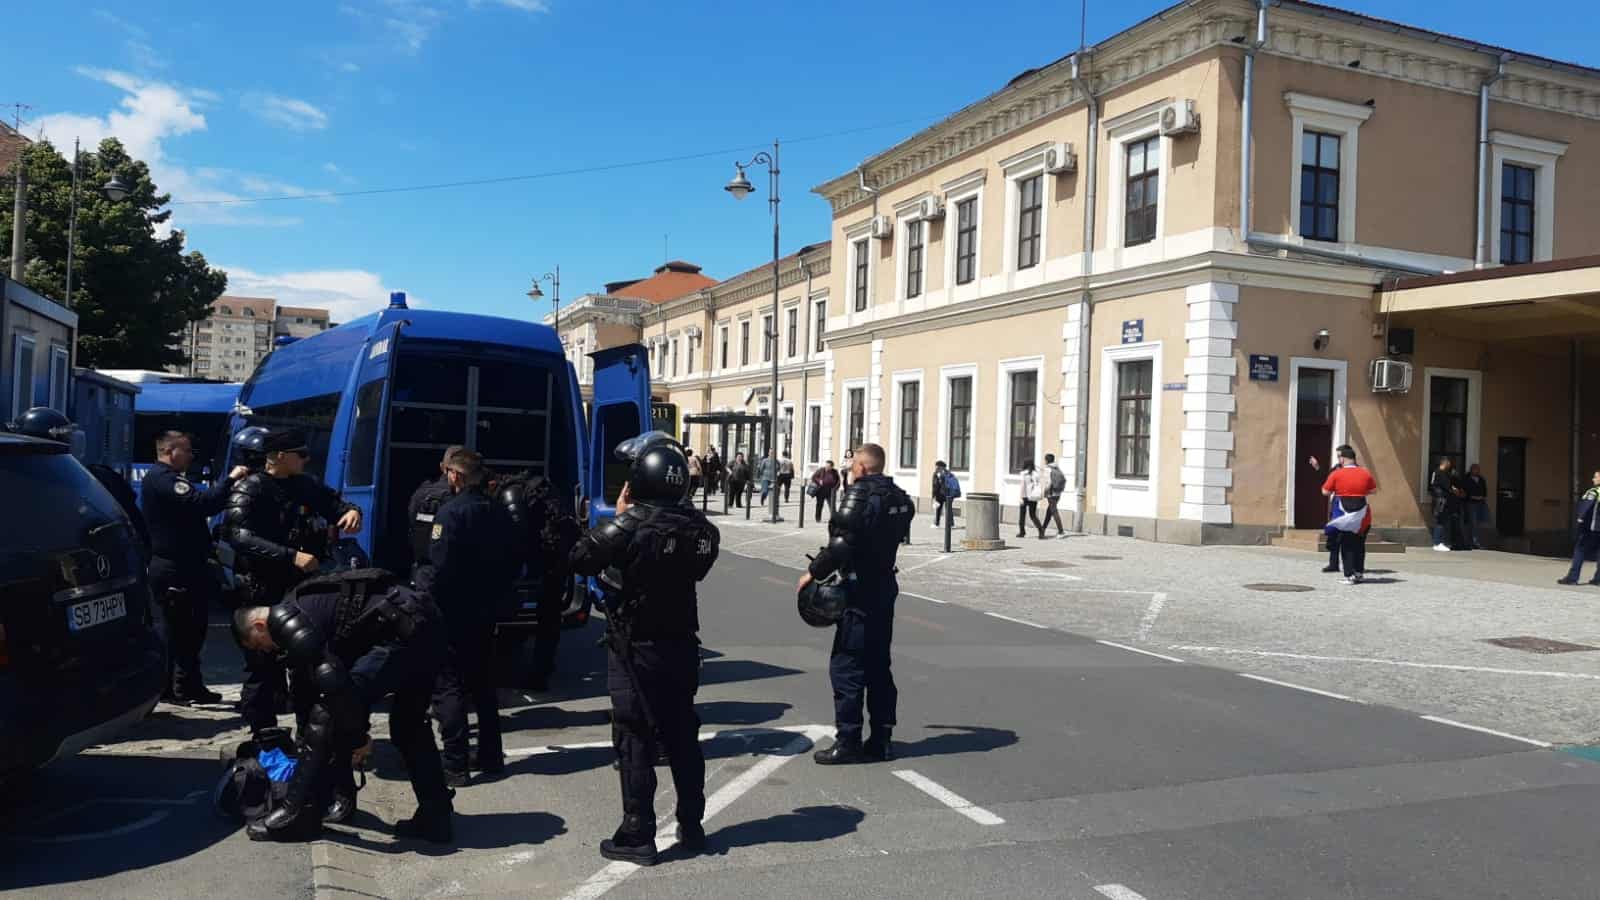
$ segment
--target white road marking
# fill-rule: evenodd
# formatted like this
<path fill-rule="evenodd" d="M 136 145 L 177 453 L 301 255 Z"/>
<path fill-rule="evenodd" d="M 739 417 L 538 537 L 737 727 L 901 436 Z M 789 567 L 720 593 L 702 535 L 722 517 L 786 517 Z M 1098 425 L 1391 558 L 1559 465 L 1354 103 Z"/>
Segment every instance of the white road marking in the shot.
<path fill-rule="evenodd" d="M 1146 900 L 1144 896 L 1120 884 L 1114 884 L 1097 885 L 1093 889 L 1111 900 Z"/>
<path fill-rule="evenodd" d="M 1027 570 L 1018 570 L 1012 573 L 1017 577 L 1040 578 L 1048 578 L 1075 582 L 1084 580 L 1082 577 L 1065 573 L 1041 571 L 1029 569 Z"/>
<path fill-rule="evenodd" d="M 818 739 L 833 733 L 833 728 L 822 726 L 802 726 L 807 732 L 799 734 L 774 755 L 768 755 L 718 790 L 707 801 L 703 821 L 708 821 L 783 765 L 803 752 Z M 593 875 L 576 889 L 565 896 L 564 900 L 593 900 L 602 896 L 640 868 L 634 864 L 620 861 L 611 863 Z M 657 836 L 657 852 L 665 851 L 676 843 L 676 831 L 674 827 L 671 836 Z"/>
<path fill-rule="evenodd" d="M 1363 701 L 1344 695 L 1257 675 L 1246 673 L 1236 673 L 1241 677 L 1252 680 L 1344 701 L 1356 703 L 1365 703 Z"/>
<path fill-rule="evenodd" d="M 774 540 L 790 536 L 797 532 L 784 532 L 741 542 L 731 545 L 731 549 L 733 549 L 767 541 Z"/>
<path fill-rule="evenodd" d="M 829 726 L 809 724 L 805 725 L 778 725 L 716 731 L 700 731 L 697 739 L 702 742 L 717 739 L 741 739 L 747 746 L 757 737 L 777 733 L 812 735 L 820 731 L 827 733 Z M 566 751 L 613 748 L 613 743 L 609 740 L 509 748 L 502 751 L 507 758 L 544 755 Z"/>
<path fill-rule="evenodd" d="M 1400 660 L 1307 654 L 1290 652 L 1241 649 L 1199 645 L 1169 645 L 1168 649 L 1191 652 L 1293 659 L 1308 661 L 1343 662 L 1385 665 L 1410 668 L 1546 677 L 1562 679 L 1600 680 L 1597 674 L 1475 666 L 1456 664 L 1428 663 Z"/>
<path fill-rule="evenodd" d="M 1096 640 L 1097 643 L 1123 650 L 1176 663 L 1184 663 L 1183 659 L 1154 652 L 1106 640 Z"/>
<path fill-rule="evenodd" d="M 985 612 L 984 614 L 991 617 L 1034 628 L 1044 630 L 1049 630 L 1048 626 L 1043 625 L 993 612 Z"/>
<path fill-rule="evenodd" d="M 895 770 L 893 774 L 964 816 L 981 825 L 989 826 L 1003 824 L 1005 820 L 991 812 L 975 805 L 939 784 L 912 770 Z"/>
<path fill-rule="evenodd" d="M 1147 639 L 1163 609 L 1167 599 L 1166 593 L 1155 592 L 1144 616 L 1141 620 L 1136 631 L 1136 638 L 1142 641 Z"/>
<path fill-rule="evenodd" d="M 905 569 L 900 570 L 901 573 L 908 573 L 930 566 L 948 559 L 953 554 L 943 554 Z"/>
<path fill-rule="evenodd" d="M 1464 723 L 1446 718 L 1428 715 L 1424 715 L 1420 717 L 1425 720 L 1500 737 L 1521 742 L 1542 748 L 1550 748 L 1552 744 L 1545 742 L 1483 727 Z"/>
<path fill-rule="evenodd" d="M 900 594 L 902 595 L 924 600 L 938 604 L 947 605 L 949 601 L 942 600 L 928 596 L 901 590 Z"/>

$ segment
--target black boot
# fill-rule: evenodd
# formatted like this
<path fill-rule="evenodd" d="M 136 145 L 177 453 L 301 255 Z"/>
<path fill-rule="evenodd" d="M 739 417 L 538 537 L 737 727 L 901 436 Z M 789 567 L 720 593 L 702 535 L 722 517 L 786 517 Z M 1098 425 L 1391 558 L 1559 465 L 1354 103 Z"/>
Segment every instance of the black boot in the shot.
<path fill-rule="evenodd" d="M 870 760 L 880 762 L 886 762 L 894 760 L 894 753 L 891 738 L 891 728 L 875 728 L 863 745 L 862 752 Z"/>
<path fill-rule="evenodd" d="M 412 818 L 399 821 L 395 824 L 394 833 L 399 838 L 418 838 L 435 843 L 450 843 L 453 839 L 453 806 L 447 802 L 443 805 L 435 807 L 420 807 Z"/>
<path fill-rule="evenodd" d="M 654 836 L 655 828 L 654 822 L 637 815 L 627 815 L 611 839 L 602 840 L 599 853 L 606 859 L 629 862 L 642 866 L 652 866 L 658 862 Z"/>
<path fill-rule="evenodd" d="M 820 765 L 846 765 L 863 763 L 869 761 L 858 738 L 840 738 L 829 749 L 820 750 L 813 754 L 814 761 Z"/>
<path fill-rule="evenodd" d="M 331 799 L 324 809 L 322 820 L 323 824 L 341 824 L 349 820 L 355 813 L 357 806 L 356 794 L 341 789 L 334 792 Z"/>
<path fill-rule="evenodd" d="M 678 845 L 684 853 L 691 855 L 697 855 L 705 852 L 707 844 L 706 833 L 702 824 L 698 823 L 687 824 L 680 821 L 678 829 Z"/>

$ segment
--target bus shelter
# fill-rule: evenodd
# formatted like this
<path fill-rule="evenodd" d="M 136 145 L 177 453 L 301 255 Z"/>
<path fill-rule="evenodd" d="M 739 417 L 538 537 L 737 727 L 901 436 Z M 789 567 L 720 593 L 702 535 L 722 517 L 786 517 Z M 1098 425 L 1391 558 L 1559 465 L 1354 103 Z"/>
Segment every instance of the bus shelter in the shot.
<path fill-rule="evenodd" d="M 720 412 L 688 415 L 681 417 L 685 435 L 690 440 L 686 445 L 692 447 L 699 446 L 702 454 L 707 446 L 715 446 L 721 455 L 725 466 L 731 463 L 735 453 L 743 452 L 752 467 L 760 460 L 768 443 L 769 430 L 773 424 L 771 416 L 745 413 Z M 701 490 L 702 511 L 707 507 L 709 490 Z M 723 512 L 727 513 L 729 498 L 724 490 L 723 499 Z M 747 496 L 745 506 L 748 519 L 750 508 Z M 695 426 L 703 427 L 696 438 Z"/>

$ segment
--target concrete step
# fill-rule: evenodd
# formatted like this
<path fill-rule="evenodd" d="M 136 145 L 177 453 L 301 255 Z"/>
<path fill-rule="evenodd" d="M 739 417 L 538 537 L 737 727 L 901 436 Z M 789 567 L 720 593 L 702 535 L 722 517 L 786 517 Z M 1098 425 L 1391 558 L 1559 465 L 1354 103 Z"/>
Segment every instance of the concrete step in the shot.
<path fill-rule="evenodd" d="M 1304 551 L 1328 552 L 1327 535 L 1320 529 L 1286 529 L 1282 534 L 1272 539 L 1272 545 Z M 1369 537 L 1366 547 L 1368 553 L 1405 553 L 1406 545 L 1396 542 L 1376 540 Z"/>

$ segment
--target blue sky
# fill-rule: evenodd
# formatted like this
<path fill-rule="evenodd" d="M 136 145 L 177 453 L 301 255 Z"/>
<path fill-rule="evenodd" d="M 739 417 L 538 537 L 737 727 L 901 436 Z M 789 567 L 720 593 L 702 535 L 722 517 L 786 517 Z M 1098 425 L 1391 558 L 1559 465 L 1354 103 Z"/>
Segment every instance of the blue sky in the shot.
<path fill-rule="evenodd" d="M 260 4 L 148 2 L 94 6 L 94 0 L 67 13 L 57 4 L 17 3 L 6 15 L 8 88 L 0 101 L 29 103 L 24 129 L 69 150 L 73 139 L 116 134 L 148 162 L 177 202 L 381 188 L 548 172 L 746 147 L 745 157 L 768 141 L 863 131 L 787 145 L 783 154 L 784 252 L 827 237 L 828 209 L 809 188 L 1000 86 L 1017 73 L 1069 53 L 1079 42 L 1078 4 L 988 0 L 975 18 L 971 2 L 710 4 L 611 0 L 360 0 Z M 211 262 L 231 270 L 231 291 L 332 306 L 342 318 L 383 303 L 388 289 L 406 289 L 432 306 L 526 317 L 529 276 L 562 265 L 564 298 L 647 273 L 666 256 L 694 261 L 719 278 L 759 265 L 771 251 L 764 176 L 751 172 L 761 193 L 737 205 L 722 191 L 736 153 L 668 164 L 449 190 L 257 204 L 176 204 L 174 221 Z M 1488 0 L 1348 0 L 1346 8 L 1553 57 L 1600 66 L 1591 14 L 1576 0 L 1551 0 L 1514 15 Z M 1092 0 L 1087 18 L 1090 41 L 1105 37 L 1168 5 L 1154 0 Z"/>

